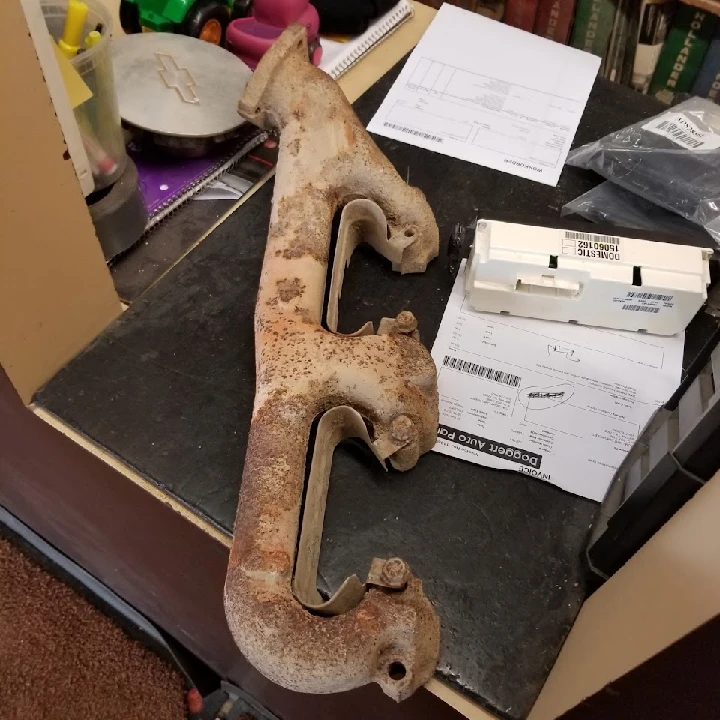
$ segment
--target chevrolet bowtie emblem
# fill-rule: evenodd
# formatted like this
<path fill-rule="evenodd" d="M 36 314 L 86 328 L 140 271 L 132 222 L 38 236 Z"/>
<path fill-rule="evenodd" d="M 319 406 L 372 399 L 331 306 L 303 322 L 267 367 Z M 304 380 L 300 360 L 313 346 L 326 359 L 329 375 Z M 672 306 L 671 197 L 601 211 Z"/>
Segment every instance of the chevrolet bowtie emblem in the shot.
<path fill-rule="evenodd" d="M 171 55 L 162 53 L 155 53 L 160 65 L 158 68 L 158 73 L 167 87 L 176 90 L 182 101 L 191 104 L 199 104 L 200 100 L 195 90 L 196 83 L 190 71 L 186 68 L 180 67 L 175 59 Z"/>

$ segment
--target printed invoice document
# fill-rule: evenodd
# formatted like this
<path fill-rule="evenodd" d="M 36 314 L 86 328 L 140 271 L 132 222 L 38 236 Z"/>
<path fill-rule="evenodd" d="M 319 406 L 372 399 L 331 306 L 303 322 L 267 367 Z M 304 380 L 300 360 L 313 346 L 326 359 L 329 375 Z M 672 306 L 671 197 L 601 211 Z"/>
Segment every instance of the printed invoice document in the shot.
<path fill-rule="evenodd" d="M 655 410 L 671 396 L 681 381 L 684 335 L 658 336 L 476 312 L 470 307 L 464 294 L 464 266 L 454 286 L 432 352 L 437 367 L 440 398 L 440 426 L 435 451 L 491 467 L 512 469 L 556 485 L 568 491 L 598 501 L 602 500 L 615 471 Z"/>
<path fill-rule="evenodd" d="M 409 59 L 368 127 L 371 132 L 553 186 L 557 184 L 600 64 L 598 57 L 531 34 L 450 5 L 444 4 Z"/>

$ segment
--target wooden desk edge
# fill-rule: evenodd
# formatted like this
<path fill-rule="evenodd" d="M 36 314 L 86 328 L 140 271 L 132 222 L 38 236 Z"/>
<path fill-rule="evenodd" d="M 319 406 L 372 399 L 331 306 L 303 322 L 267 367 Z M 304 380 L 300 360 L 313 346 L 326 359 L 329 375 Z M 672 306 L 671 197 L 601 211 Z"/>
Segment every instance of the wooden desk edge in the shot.
<path fill-rule="evenodd" d="M 121 460 L 90 439 L 81 434 L 69 426 L 56 415 L 37 405 L 33 405 L 29 408 L 35 415 L 88 452 L 98 458 L 135 484 L 173 509 L 177 513 L 225 547 L 230 548 L 232 541 L 232 535 L 220 529 L 195 513 L 187 506 L 142 476 Z M 494 716 L 438 678 L 433 678 L 426 684 L 425 688 L 469 720 L 496 720 Z"/>

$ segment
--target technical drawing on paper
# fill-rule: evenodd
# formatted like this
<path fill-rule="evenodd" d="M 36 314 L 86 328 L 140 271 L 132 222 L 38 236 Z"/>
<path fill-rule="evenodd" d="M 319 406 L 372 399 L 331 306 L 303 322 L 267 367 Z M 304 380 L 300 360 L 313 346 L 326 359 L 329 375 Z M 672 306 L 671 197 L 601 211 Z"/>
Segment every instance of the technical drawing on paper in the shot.
<path fill-rule="evenodd" d="M 518 414 L 521 422 L 535 425 L 567 435 L 580 438 L 589 436 L 615 444 L 628 449 L 637 437 L 641 429 L 637 423 L 621 417 L 598 406 L 585 407 L 568 403 L 575 393 L 575 387 L 568 383 L 561 383 L 556 385 L 543 387 L 533 386 L 518 391 L 518 401 L 520 408 L 525 408 Z M 580 402 L 588 403 L 589 399 L 586 392 Z M 579 434 L 578 428 L 583 428 Z"/>
<path fill-rule="evenodd" d="M 464 292 L 464 270 L 462 266 L 445 311 L 432 352 L 439 369 L 440 418 L 437 451 L 488 466 L 508 468 L 537 477 L 595 500 L 601 500 L 615 471 L 653 411 L 675 391 L 681 376 L 683 337 L 660 337 L 477 312 L 470 307 Z"/>
<path fill-rule="evenodd" d="M 385 118 L 385 126 L 439 143 L 446 140 L 467 143 L 493 151 L 502 148 L 502 154 L 548 167 L 556 167 L 559 162 L 579 104 L 576 100 L 524 87 L 478 73 L 460 69 L 445 63 L 421 58 L 405 85 L 413 99 L 397 99 Z"/>
<path fill-rule="evenodd" d="M 438 153 L 553 186 L 557 184 L 600 64 L 600 58 L 520 31 L 444 3 L 408 59 L 368 126 L 370 132 L 420 147 Z"/>
<path fill-rule="evenodd" d="M 580 362 L 580 358 L 576 354 L 576 350 L 561 344 L 557 344 L 550 343 L 547 347 L 549 355 L 556 354 L 563 356 L 568 360 L 574 362 Z"/>
<path fill-rule="evenodd" d="M 479 313 L 472 308 L 467 297 L 463 293 L 459 302 L 458 313 L 465 319 L 481 320 L 485 327 L 484 336 L 487 340 L 493 335 L 501 333 L 507 328 L 512 328 L 512 332 L 526 333 L 547 344 L 547 354 L 555 360 L 557 355 L 578 363 L 582 354 L 588 350 L 593 354 L 606 356 L 609 362 L 623 361 L 650 369 L 662 370 L 666 363 L 666 344 L 661 336 L 654 336 L 602 328 L 590 328 L 592 334 L 597 337 L 606 336 L 606 341 L 588 346 L 583 342 L 571 342 L 562 338 L 567 335 L 567 328 L 576 327 L 563 323 L 548 322 L 541 325 L 545 329 L 540 333 L 535 320 L 516 318 L 509 320 L 502 314 L 493 315 Z M 464 270 L 457 277 L 464 274 Z"/>

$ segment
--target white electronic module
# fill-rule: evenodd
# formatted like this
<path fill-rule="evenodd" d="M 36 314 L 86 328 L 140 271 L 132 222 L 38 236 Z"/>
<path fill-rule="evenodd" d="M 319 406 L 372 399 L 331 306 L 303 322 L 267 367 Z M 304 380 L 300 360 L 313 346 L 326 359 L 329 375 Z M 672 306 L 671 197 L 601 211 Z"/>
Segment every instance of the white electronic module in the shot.
<path fill-rule="evenodd" d="M 466 292 L 474 310 L 668 335 L 681 332 L 706 300 L 711 249 L 607 235 L 486 220 L 477 223 L 473 247 L 466 268 Z"/>

